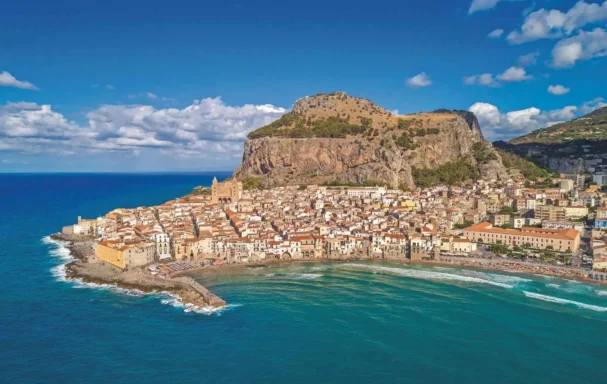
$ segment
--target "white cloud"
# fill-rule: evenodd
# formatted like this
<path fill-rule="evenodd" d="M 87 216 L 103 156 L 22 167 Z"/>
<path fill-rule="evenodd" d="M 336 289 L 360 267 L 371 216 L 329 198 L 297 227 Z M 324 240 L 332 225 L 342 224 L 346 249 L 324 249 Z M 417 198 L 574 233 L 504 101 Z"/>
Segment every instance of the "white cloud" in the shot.
<path fill-rule="evenodd" d="M 537 129 L 542 128 L 575 118 L 578 112 L 583 112 L 582 109 L 575 106 L 567 106 L 560 109 L 548 111 L 543 111 L 536 107 L 532 107 L 503 113 L 494 105 L 482 102 L 477 102 L 470 107 L 469 111 L 473 112 L 477 117 L 482 130 L 485 137 L 490 140 L 504 140 L 523 135 Z"/>
<path fill-rule="evenodd" d="M 421 73 L 406 80 L 407 85 L 413 88 L 425 87 L 430 85 L 433 83 L 432 82 L 429 77 L 425 72 Z"/>
<path fill-rule="evenodd" d="M 477 102 L 470 107 L 469 111 L 474 113 L 479 121 L 482 128 L 485 125 L 495 126 L 499 124 L 501 120 L 501 115 L 497 107 L 491 104 L 482 102 Z"/>
<path fill-rule="evenodd" d="M 503 29 L 496 29 L 489 33 L 488 36 L 490 38 L 495 38 L 495 39 L 499 38 L 503 35 L 504 31 Z"/>
<path fill-rule="evenodd" d="M 473 0 L 470 6 L 468 13 L 472 14 L 478 11 L 488 10 L 493 8 L 501 1 L 499 0 Z"/>
<path fill-rule="evenodd" d="M 109 90 L 114 90 L 115 88 L 115 86 L 111 84 L 107 84 L 106 83 L 105 88 Z"/>
<path fill-rule="evenodd" d="M 148 105 L 105 105 L 87 113 L 88 124 L 83 126 L 67 120 L 63 115 L 52 110 L 50 105 L 38 105 L 34 103 L 13 103 L 0 107 L 0 150 L 6 150 L 26 152 L 42 152 L 66 155 L 79 153 L 117 151 L 138 154 L 142 149 L 151 150 L 159 150 L 181 156 L 194 156 L 203 157 L 211 153 L 231 157 L 235 154 L 242 153 L 242 143 L 250 131 L 270 123 L 284 114 L 286 109 L 270 105 L 247 105 L 235 107 L 226 105 L 220 98 L 206 98 L 181 109 L 174 108 L 158 109 Z"/>
<path fill-rule="evenodd" d="M 142 93 L 133 94 L 129 94 L 128 97 L 130 99 L 143 98 L 154 101 L 154 100 L 171 101 L 175 101 L 175 99 L 167 97 L 160 96 L 151 92 L 140 92 Z"/>
<path fill-rule="evenodd" d="M 510 32 L 506 39 L 513 44 L 521 44 L 530 41 L 548 38 L 558 38 L 570 35 L 575 31 L 585 26 L 607 20 L 607 0 L 602 3 L 587 3 L 583 1 L 577 2 L 572 8 L 567 11 L 541 9 L 531 13 L 526 17 L 520 29 Z"/>
<path fill-rule="evenodd" d="M 533 77 L 528 75 L 524 69 L 520 67 L 510 67 L 501 74 L 495 76 L 491 73 L 487 73 L 476 75 L 468 76 L 463 78 L 464 84 L 469 85 L 479 85 L 484 86 L 495 87 L 500 86 L 500 82 L 518 82 L 530 79 Z"/>
<path fill-rule="evenodd" d="M 38 90 L 38 88 L 33 84 L 27 81 L 21 81 L 17 79 L 7 71 L 2 71 L 0 74 L 0 86 L 8 87 L 12 87 L 16 88 L 34 90 Z"/>
<path fill-rule="evenodd" d="M 499 84 L 491 73 L 486 73 L 484 74 L 468 76 L 463 79 L 464 83 L 468 85 L 474 85 L 476 84 L 486 86 L 493 86 L 491 87 L 499 86 Z"/>
<path fill-rule="evenodd" d="M 604 98 L 600 97 L 589 101 L 585 102 L 580 109 L 584 114 L 586 114 L 594 111 L 595 110 L 605 107 L 607 107 L 607 103 Z"/>
<path fill-rule="evenodd" d="M 595 30 L 587 32 L 581 31 L 575 36 L 561 40 L 555 46 L 552 51 L 552 65 L 557 68 L 573 67 L 579 61 L 588 60 L 594 58 L 607 56 L 607 31 L 601 28 L 596 28 Z"/>
<path fill-rule="evenodd" d="M 549 93 L 555 95 L 563 95 L 569 92 L 571 90 L 561 85 L 550 85 L 547 90 L 548 90 Z"/>
<path fill-rule="evenodd" d="M 530 79 L 533 77 L 527 74 L 524 68 L 514 66 L 509 68 L 500 75 L 497 76 L 498 79 L 505 82 L 518 82 Z"/>
<path fill-rule="evenodd" d="M 50 105 L 38 105 L 34 103 L 8 103 L 4 107 L 0 107 L 0 137 L 26 137 L 41 138 L 59 140 L 65 140 L 77 134 L 79 127 L 74 123 L 67 120 L 63 115 L 52 110 Z"/>
<path fill-rule="evenodd" d="M 539 52 L 533 52 L 528 54 L 520 56 L 517 61 L 518 65 L 524 67 L 525 67 L 536 64 L 539 56 Z"/>

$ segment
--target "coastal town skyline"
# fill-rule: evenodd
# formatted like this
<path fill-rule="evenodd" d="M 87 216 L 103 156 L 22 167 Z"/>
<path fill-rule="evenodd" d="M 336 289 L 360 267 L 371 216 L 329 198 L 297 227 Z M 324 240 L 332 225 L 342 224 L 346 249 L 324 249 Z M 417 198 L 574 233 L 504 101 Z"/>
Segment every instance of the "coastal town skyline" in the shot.
<path fill-rule="evenodd" d="M 10 383 L 170 383 L 174 382 L 294 384 L 421 383 L 603 383 L 607 302 L 607 0 L 351 0 L 288 2 L 273 0 L 246 1 L 146 0 L 92 2 L 25 0 L 3 4 L 0 11 L 0 269 L 0 381 Z"/>
<path fill-rule="evenodd" d="M 378 2 L 370 10 L 365 2 L 318 4 L 319 13 L 311 3 L 292 12 L 277 2 L 214 5 L 186 2 L 170 7 L 160 2 L 128 3 L 119 8 L 107 3 L 91 6 L 68 0 L 59 6 L 10 3 L 0 17 L 4 59 L 0 65 L 0 172 L 93 171 L 209 171 L 232 170 L 238 165 L 247 133 L 279 118 L 300 98 L 320 92 L 345 91 L 353 95 L 368 98 L 394 113 L 405 114 L 442 108 L 470 110 L 477 115 L 484 134 L 489 140 L 512 138 L 552 124 L 571 119 L 606 105 L 602 91 L 607 83 L 602 73 L 605 65 L 607 1 L 522 1 L 442 0 L 439 4 Z M 48 45 L 33 36 L 47 36 L 54 44 Z M 71 25 L 68 32 L 58 25 Z"/>

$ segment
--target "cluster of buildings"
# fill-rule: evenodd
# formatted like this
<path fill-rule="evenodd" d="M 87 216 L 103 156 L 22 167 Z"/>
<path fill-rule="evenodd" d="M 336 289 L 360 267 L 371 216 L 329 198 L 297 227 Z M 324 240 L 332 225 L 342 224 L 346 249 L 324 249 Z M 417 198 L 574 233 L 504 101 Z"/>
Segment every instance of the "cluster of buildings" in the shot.
<path fill-rule="evenodd" d="M 479 243 L 576 253 L 579 249 L 584 225 L 580 220 L 596 209 L 597 220 L 607 220 L 604 195 L 598 190 L 581 189 L 578 181 L 564 177 L 557 188 L 526 188 L 523 182 L 511 181 L 504 183 L 481 180 L 458 187 L 438 187 L 408 192 L 380 187 L 287 186 L 266 190 L 244 190 L 241 182 L 234 180 L 213 183 L 208 193 L 194 194 L 156 206 L 114 210 L 95 220 L 78 220 L 77 224 L 64 228 L 65 233 L 93 235 L 98 238 L 96 253 L 98 259 L 123 270 L 165 260 L 199 260 L 211 263 L 247 263 L 270 259 L 304 259 L 362 257 L 421 260 L 436 258 L 441 254 L 466 255 L 476 252 Z M 596 229 L 596 240 L 600 242 L 604 232 Z"/>

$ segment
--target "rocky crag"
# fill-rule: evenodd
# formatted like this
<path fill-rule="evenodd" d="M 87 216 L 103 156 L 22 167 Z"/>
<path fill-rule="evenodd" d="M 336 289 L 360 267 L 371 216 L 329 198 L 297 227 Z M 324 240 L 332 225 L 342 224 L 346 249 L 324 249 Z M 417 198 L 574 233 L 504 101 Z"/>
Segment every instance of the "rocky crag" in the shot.
<path fill-rule="evenodd" d="M 298 100 L 291 111 L 275 122 L 250 133 L 245 145 L 242 164 L 233 175 L 238 179 L 259 178 L 262 186 L 267 187 L 291 184 L 345 183 L 366 185 L 373 184 L 384 184 L 394 187 L 411 187 L 420 183 L 421 176 L 435 172 L 437 180 L 444 182 L 454 173 L 461 173 L 460 178 L 484 177 L 498 179 L 506 176 L 506 171 L 499 156 L 490 143 L 484 139 L 476 117 L 471 112 L 446 110 L 398 116 L 366 99 L 352 97 L 342 92 L 320 94 Z M 451 172 L 452 169 L 465 171 Z"/>
<path fill-rule="evenodd" d="M 499 142 L 493 143 L 499 148 L 526 158 L 541 166 L 563 173 L 583 173 L 599 159 L 607 159 L 607 107 L 603 107 L 585 115 L 567 122 L 556 124 L 550 127 L 537 130 L 525 135 L 506 142 Z"/>

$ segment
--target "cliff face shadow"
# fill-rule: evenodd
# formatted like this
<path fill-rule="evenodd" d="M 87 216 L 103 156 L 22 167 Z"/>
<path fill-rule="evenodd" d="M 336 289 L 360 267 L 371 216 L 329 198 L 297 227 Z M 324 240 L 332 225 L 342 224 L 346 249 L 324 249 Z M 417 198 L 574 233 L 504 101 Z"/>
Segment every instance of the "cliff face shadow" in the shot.
<path fill-rule="evenodd" d="M 574 140 L 563 143 L 530 143 L 514 144 L 503 141 L 497 141 L 492 144 L 502 150 L 519 155 L 533 162 L 539 166 L 552 169 L 556 171 L 567 173 L 584 172 L 588 161 L 600 158 L 607 159 L 607 140 Z"/>

